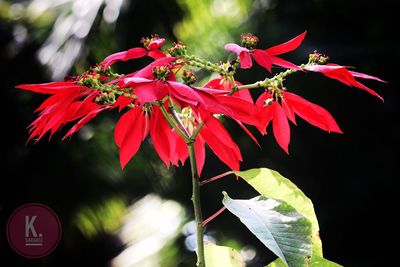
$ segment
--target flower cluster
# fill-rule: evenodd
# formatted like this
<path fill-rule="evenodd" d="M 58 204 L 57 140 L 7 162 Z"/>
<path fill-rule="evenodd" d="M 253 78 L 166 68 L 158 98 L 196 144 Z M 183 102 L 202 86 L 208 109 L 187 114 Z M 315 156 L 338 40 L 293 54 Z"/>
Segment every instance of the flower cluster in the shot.
<path fill-rule="evenodd" d="M 254 126 L 264 135 L 267 129 L 271 123 L 274 136 L 281 148 L 288 153 L 290 138 L 290 128 L 289 121 L 296 125 L 296 115 L 322 130 L 329 132 L 342 133 L 334 118 L 327 110 L 288 91 L 284 84 L 286 77 L 297 71 L 308 72 L 317 72 L 350 86 L 362 89 L 382 99 L 377 93 L 360 82 L 356 79 L 371 79 L 383 82 L 379 78 L 350 70 L 345 66 L 327 63 L 329 58 L 316 52 L 309 55 L 308 63 L 297 65 L 279 57 L 299 47 L 306 34 L 305 32 L 286 42 L 267 49 L 258 49 L 259 39 L 250 33 L 242 36 L 240 45 L 232 43 L 225 45 L 225 49 L 237 55 L 237 60 L 215 64 L 188 54 L 186 46 L 179 41 L 167 50 L 161 50 L 166 40 L 155 35 L 140 40 L 144 47 L 137 47 L 108 56 L 99 65 L 83 74 L 65 81 L 42 84 L 21 84 L 17 88 L 50 95 L 36 111 L 40 112 L 38 117 L 30 126 L 30 139 L 40 140 L 47 132 L 51 136 L 68 123 L 75 122 L 63 138 L 69 137 L 102 111 L 117 109 L 123 113 L 115 128 L 114 135 L 116 144 L 120 150 L 120 161 L 122 169 L 138 151 L 143 141 L 149 134 L 157 153 L 166 166 L 184 164 L 189 155 L 187 145 L 194 145 L 198 173 L 200 174 L 205 162 L 205 143 L 231 170 L 238 171 L 243 157 L 238 146 L 218 118 L 225 116 L 233 120 L 258 144 L 257 140 L 246 126 Z M 283 71 L 261 81 L 244 85 L 234 78 L 238 68 L 247 69 L 253 66 L 252 58 L 259 65 L 267 70 L 266 75 L 272 72 L 272 66 L 283 67 Z M 111 66 L 117 62 L 132 60 L 147 56 L 155 60 L 141 69 L 124 75 L 116 74 L 111 71 Z M 203 85 L 198 85 L 195 73 L 199 68 L 219 74 L 218 78 L 211 79 Z M 263 91 L 255 102 L 250 91 L 257 88 Z"/>

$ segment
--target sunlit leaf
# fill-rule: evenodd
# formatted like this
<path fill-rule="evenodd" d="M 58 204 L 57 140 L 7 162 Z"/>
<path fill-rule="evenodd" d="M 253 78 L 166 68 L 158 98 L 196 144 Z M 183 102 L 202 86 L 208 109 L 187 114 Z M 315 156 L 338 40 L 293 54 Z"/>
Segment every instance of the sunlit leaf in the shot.
<path fill-rule="evenodd" d="M 343 267 L 343 266 L 334 262 L 328 260 L 324 258 L 317 256 L 313 256 L 311 262 L 311 267 Z"/>
<path fill-rule="evenodd" d="M 229 267 L 244 267 L 245 264 L 240 253 L 232 248 L 223 246 L 218 246 L 208 241 L 205 245 L 205 262 L 207 267 L 222 267 L 220 266 Z"/>
<path fill-rule="evenodd" d="M 277 172 L 267 168 L 259 168 L 257 169 L 251 169 L 246 171 L 236 172 L 234 173 L 246 181 L 262 195 L 269 198 L 272 198 L 283 201 L 290 205 L 307 218 L 312 223 L 312 239 L 314 248 L 313 251 L 313 255 L 322 256 L 322 243 L 319 237 L 319 226 L 312 202 L 297 186 Z"/>
<path fill-rule="evenodd" d="M 343 267 L 343 266 L 328 260 L 318 256 L 313 256 L 311 260 L 311 264 L 310 267 Z M 265 267 L 286 267 L 286 266 L 282 260 L 279 258 L 272 262 L 268 265 Z"/>
<path fill-rule="evenodd" d="M 297 212 L 294 208 L 287 204 L 274 199 L 261 196 L 246 200 L 237 200 L 231 199 L 224 191 L 224 196 L 223 203 L 228 210 L 238 217 L 243 224 L 268 248 L 280 258 L 290 267 L 297 267 L 308 266 L 312 254 L 311 227 L 311 223 L 302 215 Z"/>

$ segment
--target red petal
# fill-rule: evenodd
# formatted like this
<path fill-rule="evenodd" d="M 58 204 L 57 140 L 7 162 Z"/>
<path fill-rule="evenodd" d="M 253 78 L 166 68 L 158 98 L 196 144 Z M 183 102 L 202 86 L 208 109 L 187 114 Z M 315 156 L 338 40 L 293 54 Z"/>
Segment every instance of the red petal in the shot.
<path fill-rule="evenodd" d="M 132 109 L 123 115 L 120 119 L 116 126 L 114 136 L 116 143 L 120 148 L 120 164 L 123 169 L 129 161 L 136 153 L 140 147 L 142 141 L 146 136 L 143 135 L 147 133 L 143 129 L 147 128 L 146 126 L 148 123 L 148 117 L 142 114 L 142 110 L 140 106 Z"/>
<path fill-rule="evenodd" d="M 352 84 L 353 86 L 361 89 L 366 91 L 372 95 L 378 97 L 380 100 L 384 101 L 383 97 L 381 96 L 373 90 L 369 88 L 361 83 L 357 81 L 353 84 Z"/>
<path fill-rule="evenodd" d="M 170 93 L 176 97 L 178 99 L 184 102 L 195 106 L 199 103 L 205 104 L 204 103 L 202 99 L 198 93 L 192 88 L 184 84 L 177 82 L 173 82 L 171 81 L 166 84 L 168 84 L 170 89 Z"/>
<path fill-rule="evenodd" d="M 152 38 L 151 42 L 148 44 L 147 49 L 151 50 L 155 50 L 162 46 L 165 42 L 166 40 L 163 38 Z"/>
<path fill-rule="evenodd" d="M 63 124 L 67 122 L 66 117 L 67 112 L 68 108 L 76 99 L 80 97 L 80 92 L 74 92 L 70 94 L 66 94 L 64 99 L 50 107 L 45 109 L 41 114 L 41 117 L 45 118 L 45 122 L 43 126 L 42 131 L 38 139 L 38 140 L 42 138 L 44 134 L 51 130 L 51 134 L 54 134 Z"/>
<path fill-rule="evenodd" d="M 147 50 L 144 48 L 137 47 L 139 48 L 133 48 L 126 51 L 118 52 L 110 55 L 105 58 L 101 64 L 102 65 L 106 68 L 107 68 L 113 64 L 118 61 L 126 61 L 132 59 L 140 58 L 146 55 L 147 55 Z"/>
<path fill-rule="evenodd" d="M 259 97 L 256 102 L 256 106 L 260 108 L 255 116 L 255 117 L 259 122 L 260 123 L 256 126 L 258 129 L 262 134 L 266 134 L 266 129 L 268 125 L 272 119 L 272 112 L 271 105 L 265 106 L 265 101 L 273 96 L 268 92 L 263 92 Z"/>
<path fill-rule="evenodd" d="M 232 96 L 242 99 L 250 103 L 253 103 L 253 99 L 248 89 L 242 89 L 238 91 L 233 94 Z"/>
<path fill-rule="evenodd" d="M 206 156 L 205 152 L 205 148 L 204 144 L 205 142 L 201 136 L 202 135 L 198 135 L 195 142 L 195 156 L 196 158 L 198 175 L 201 176 L 202 170 L 204 166 L 205 160 L 205 156 Z"/>
<path fill-rule="evenodd" d="M 217 89 L 204 87 L 195 87 L 195 89 L 201 91 L 211 94 L 216 94 L 220 95 L 229 94 L 230 92 L 230 90 Z"/>
<path fill-rule="evenodd" d="M 252 53 L 253 57 L 257 63 L 261 66 L 265 68 L 270 72 L 271 72 L 272 63 L 272 59 L 271 55 L 267 52 L 263 50 L 257 49 L 255 49 Z"/>
<path fill-rule="evenodd" d="M 168 89 L 167 89 L 165 84 L 161 81 L 150 81 L 152 82 L 139 84 L 134 85 L 134 92 L 138 99 L 139 103 L 143 104 L 143 103 L 156 101 L 161 100 L 168 94 Z"/>
<path fill-rule="evenodd" d="M 291 103 L 283 99 L 281 105 L 282 103 L 282 107 L 285 112 L 286 115 L 289 120 L 296 125 L 296 122 L 294 108 L 291 104 Z M 286 96 L 286 92 L 284 95 Z"/>
<path fill-rule="evenodd" d="M 210 147 L 213 152 L 217 155 L 219 159 L 232 169 L 236 171 L 240 169 L 240 165 L 241 157 L 240 150 L 230 137 L 230 136 L 225 129 L 222 133 L 212 127 L 208 128 L 208 126 L 203 126 L 200 134 L 204 139 Z M 230 140 L 221 140 L 222 137 L 229 137 Z M 209 129 L 213 129 L 212 131 Z"/>
<path fill-rule="evenodd" d="M 55 94 L 47 98 L 35 111 L 36 112 L 43 110 L 51 106 L 56 105 L 63 100 L 67 96 L 70 94 L 69 92 L 65 93 L 64 92 L 60 92 L 60 93 Z"/>
<path fill-rule="evenodd" d="M 198 93 L 202 99 L 202 100 L 204 104 L 200 104 L 199 107 L 205 110 L 214 114 L 224 114 L 230 116 L 232 116 L 233 112 L 232 111 L 229 107 L 225 107 L 223 103 L 221 103 L 217 97 L 217 96 L 212 95 L 205 92 L 199 91 Z"/>
<path fill-rule="evenodd" d="M 107 107 L 103 107 L 92 111 L 89 113 L 84 117 L 77 122 L 67 133 L 63 138 L 63 140 L 71 136 L 76 132 L 80 130 L 84 125 L 92 119 L 97 116 L 97 114 L 106 109 L 107 109 Z"/>
<path fill-rule="evenodd" d="M 173 57 L 163 57 L 151 63 L 142 69 L 136 72 L 135 76 L 138 77 L 140 77 L 152 80 L 154 79 L 153 72 L 153 68 L 157 66 L 166 66 L 172 62 L 177 58 Z"/>
<path fill-rule="evenodd" d="M 226 81 L 223 76 L 222 78 L 220 75 L 220 77 L 209 80 L 204 86 L 204 87 L 209 88 L 217 89 L 222 90 L 229 92 L 231 88 L 229 88 L 228 84 L 224 82 Z"/>
<path fill-rule="evenodd" d="M 22 84 L 15 87 L 17 88 L 27 90 L 34 92 L 48 94 L 54 94 L 62 92 L 81 91 L 91 90 L 88 88 L 83 86 L 77 85 L 70 81 L 65 81 L 67 82 L 55 82 L 40 84 Z"/>
<path fill-rule="evenodd" d="M 235 120 L 238 124 L 245 132 L 260 148 L 260 145 L 258 141 L 251 132 L 247 129 L 245 125 L 243 125 L 243 123 L 238 120 Z"/>
<path fill-rule="evenodd" d="M 172 129 L 171 135 L 172 134 L 171 138 L 174 140 L 170 143 L 174 145 L 171 150 L 171 154 L 170 156 L 172 160 L 171 160 L 175 166 L 178 166 L 178 161 L 180 161 L 182 165 L 183 165 L 185 161 L 188 157 L 188 149 L 186 144 L 182 137 L 174 130 Z"/>
<path fill-rule="evenodd" d="M 81 102 L 76 102 L 71 104 L 68 108 L 68 111 L 65 113 L 69 115 L 64 118 L 65 122 L 68 122 L 73 121 L 82 117 L 93 111 L 101 108 L 101 105 L 97 104 L 98 103 L 79 101 Z"/>
<path fill-rule="evenodd" d="M 257 126 L 259 123 L 258 119 L 254 117 L 254 116 L 258 110 L 255 105 L 243 99 L 232 96 L 216 96 L 220 103 L 225 106 L 228 107 L 231 112 L 230 114 L 225 114 L 232 118 L 251 125 Z"/>
<path fill-rule="evenodd" d="M 127 97 L 122 95 L 120 96 L 119 96 L 113 106 L 113 108 L 119 108 L 119 112 L 126 107 L 131 104 L 134 100 L 133 98 Z"/>
<path fill-rule="evenodd" d="M 122 147 L 121 146 L 125 138 L 130 130 L 136 122 L 137 118 L 142 115 L 140 107 L 135 107 L 122 115 L 119 120 L 115 128 L 114 134 L 114 138 L 115 142 L 118 147 Z"/>
<path fill-rule="evenodd" d="M 275 56 L 271 56 L 272 64 L 278 66 L 289 69 L 293 69 L 302 70 L 301 68 L 294 64 L 290 62 Z"/>
<path fill-rule="evenodd" d="M 155 106 L 153 109 L 152 114 L 150 121 L 150 135 L 153 142 L 154 147 L 157 153 L 166 166 L 169 167 L 171 159 L 170 156 L 170 149 L 171 147 L 169 135 L 170 135 L 171 129 L 168 124 L 165 120 L 159 108 Z"/>
<path fill-rule="evenodd" d="M 278 55 L 286 53 L 292 51 L 296 49 L 300 46 L 304 39 L 307 32 L 308 31 L 304 31 L 303 33 L 286 42 L 272 47 L 266 50 L 269 54 L 274 55 Z"/>
<path fill-rule="evenodd" d="M 233 96 L 240 98 L 249 102 L 253 104 L 254 102 L 254 101 L 248 89 L 241 89 L 233 94 Z M 235 81 L 235 82 L 237 86 L 241 86 L 243 84 L 238 81 Z"/>
<path fill-rule="evenodd" d="M 241 56 L 242 52 L 248 53 L 250 51 L 246 48 L 245 48 L 233 43 L 229 43 L 224 46 L 225 50 L 232 52 L 239 56 L 240 54 Z"/>
<path fill-rule="evenodd" d="M 164 53 L 161 51 L 157 49 L 153 50 L 152 50 L 148 52 L 148 56 L 149 56 L 156 60 L 162 58 L 166 57 L 165 53 Z"/>
<path fill-rule="evenodd" d="M 215 89 L 220 90 L 222 94 L 228 94 L 230 93 L 232 89 L 231 82 L 223 77 L 220 77 L 213 79 L 208 82 L 203 86 L 206 88 L 211 88 Z M 244 89 L 234 92 L 233 96 L 240 98 L 247 101 L 253 104 L 253 100 L 249 91 Z M 239 86 L 243 85 L 240 82 L 236 81 L 236 84 Z M 199 88 L 198 89 L 202 90 L 205 88 Z M 208 92 L 213 93 L 212 91 L 208 91 Z M 216 95 L 218 93 L 216 92 L 215 92 Z"/>
<path fill-rule="evenodd" d="M 251 68 L 252 64 L 252 61 L 249 52 L 250 51 L 246 48 L 245 48 L 233 43 L 230 43 L 225 45 L 225 50 L 229 51 L 234 53 L 240 57 L 240 64 L 243 69 Z"/>
<path fill-rule="evenodd" d="M 323 130 L 330 132 L 343 133 L 340 129 L 335 120 L 329 112 L 323 108 L 315 104 L 310 102 L 295 94 L 287 92 L 286 91 L 284 95 L 286 102 L 291 104 L 289 105 L 293 107 L 295 113 L 303 119 L 315 126 Z"/>
<path fill-rule="evenodd" d="M 247 52 L 241 52 L 239 58 L 240 56 L 240 64 L 241 68 L 246 69 L 251 68 L 252 66 L 252 60 L 250 54 Z"/>
<path fill-rule="evenodd" d="M 273 131 L 275 138 L 282 149 L 288 154 L 289 154 L 288 150 L 288 146 L 290 141 L 290 127 L 285 113 L 279 103 L 276 102 L 272 104 L 273 121 L 272 119 L 273 127 Z"/>
<path fill-rule="evenodd" d="M 373 90 L 367 87 L 361 83 L 356 80 L 353 76 L 354 75 L 343 66 L 336 65 L 330 64 L 332 65 L 313 65 L 306 68 L 308 70 L 319 72 L 321 72 L 326 76 L 330 78 L 335 79 L 349 86 L 353 86 L 361 89 L 366 91 L 371 94 L 379 98 L 383 101 L 383 98 L 377 93 Z M 356 77 L 361 75 L 360 73 L 356 73 Z"/>
<path fill-rule="evenodd" d="M 353 77 L 355 77 L 363 79 L 370 79 L 385 83 L 387 83 L 387 82 L 377 77 L 369 75 L 366 74 L 353 71 L 349 71 Z"/>

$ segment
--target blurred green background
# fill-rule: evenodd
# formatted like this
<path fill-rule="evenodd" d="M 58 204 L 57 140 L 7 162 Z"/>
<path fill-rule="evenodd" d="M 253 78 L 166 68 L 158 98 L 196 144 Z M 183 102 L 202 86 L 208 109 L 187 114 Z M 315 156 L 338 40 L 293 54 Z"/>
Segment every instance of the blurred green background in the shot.
<path fill-rule="evenodd" d="M 260 137 L 261 150 L 235 125 L 226 120 L 227 126 L 241 148 L 245 159 L 241 169 L 264 166 L 275 169 L 291 179 L 313 200 L 319 220 L 326 258 L 347 266 L 395 266 L 395 254 L 400 247 L 388 244 L 398 233 L 394 216 L 398 201 L 396 196 L 399 186 L 397 161 L 399 100 L 397 65 L 399 54 L 396 27 L 399 23 L 395 1 L 333 1 L 311 0 L 295 1 L 273 0 L 179 0 L 175 1 L 93 0 L 52 0 L 8 1 L 0 0 L 0 51 L 2 82 L 2 177 L 0 183 L 0 266 L 112 266 L 116 267 L 139 266 L 194 266 L 193 240 L 190 167 L 166 169 L 158 158 L 149 141 L 144 142 L 139 152 L 124 171 L 119 168 L 118 151 L 113 140 L 113 130 L 118 114 L 112 112 L 94 120 L 69 141 L 61 142 L 61 134 L 54 136 L 52 142 L 25 143 L 28 136 L 26 127 L 36 116 L 32 113 L 45 96 L 18 91 L 13 86 L 23 83 L 38 83 L 63 79 L 66 74 L 74 75 L 99 62 L 108 54 L 138 46 L 141 37 L 156 33 L 171 41 L 180 40 L 188 45 L 189 52 L 217 61 L 226 59 L 228 53 L 222 48 L 226 42 L 238 42 L 241 33 L 251 32 L 261 37 L 260 47 L 268 47 L 287 40 L 308 29 L 307 37 L 300 49 L 284 57 L 297 63 L 306 62 L 308 54 L 315 49 L 330 56 L 334 63 L 356 66 L 358 71 L 375 75 L 389 81 L 389 85 L 366 82 L 386 99 L 384 104 L 368 94 L 315 74 L 296 74 L 287 81 L 287 88 L 326 108 L 335 116 L 345 135 L 329 135 L 299 120 L 298 127 L 292 127 L 291 153 L 289 157 L 279 148 L 271 135 Z M 63 228 L 63 237 L 57 249 L 46 258 L 35 260 L 24 259 L 10 248 L 5 237 L 6 220 L 18 206 L 30 202 L 40 202 L 49 206 L 59 215 Z M 223 245 L 231 245 L 241 250 L 250 267 L 264 266 L 275 258 L 233 215 L 225 212 L 206 227 L 207 238 Z M 203 211 L 206 218 L 221 207 L 222 189 L 235 198 L 247 198 L 257 195 L 243 182 L 230 177 L 204 187 L 202 191 Z M 203 176 L 207 178 L 228 170 L 209 151 Z M 240 71 L 239 80 L 245 83 L 265 78 L 266 72 L 260 69 Z M 116 65 L 117 71 L 126 72 L 142 67 L 149 58 Z"/>

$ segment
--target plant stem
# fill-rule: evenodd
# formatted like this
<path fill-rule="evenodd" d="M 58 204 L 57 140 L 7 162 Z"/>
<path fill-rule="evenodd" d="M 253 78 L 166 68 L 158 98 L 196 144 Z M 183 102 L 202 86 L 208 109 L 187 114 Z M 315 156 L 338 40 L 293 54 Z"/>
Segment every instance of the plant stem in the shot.
<path fill-rule="evenodd" d="M 242 85 L 237 87 L 237 90 L 250 89 L 264 87 L 266 87 L 272 84 L 273 83 L 283 79 L 287 76 L 294 73 L 298 71 L 297 69 L 289 69 L 285 71 L 278 74 L 271 78 L 267 78 L 265 79 L 266 80 L 254 82 L 256 83 Z M 302 67 L 304 67 L 304 65 L 299 66 Z"/>
<path fill-rule="evenodd" d="M 183 55 L 180 56 L 185 59 L 186 59 L 186 63 L 191 66 L 201 68 L 209 71 L 218 73 L 225 76 L 228 74 L 226 70 L 222 67 L 217 64 L 210 62 L 204 59 L 199 58 L 195 56 Z"/>
<path fill-rule="evenodd" d="M 202 186 L 206 184 L 219 179 L 234 173 L 234 171 L 228 171 L 226 172 L 221 174 L 213 177 L 206 180 L 201 181 L 200 186 Z"/>
<path fill-rule="evenodd" d="M 200 185 L 199 176 L 197 170 L 197 164 L 195 154 L 194 142 L 190 142 L 192 143 L 188 143 L 188 147 L 191 167 L 192 179 L 192 200 L 194 208 L 195 221 L 196 225 L 197 241 L 197 267 L 205 267 L 204 245 L 203 238 L 203 221 L 201 208 L 200 195 Z"/>
<path fill-rule="evenodd" d="M 226 207 L 224 206 L 208 218 L 207 219 L 203 221 L 203 226 L 207 225 L 208 223 L 214 219 L 226 209 Z"/>
<path fill-rule="evenodd" d="M 173 118 L 180 128 L 185 134 L 185 135 L 189 137 L 190 135 L 186 128 L 184 126 L 178 115 L 175 110 L 173 106 L 171 104 L 170 106 L 170 112 Z"/>
<path fill-rule="evenodd" d="M 190 143 L 191 141 L 191 139 L 187 136 L 185 132 L 183 132 L 179 125 L 177 123 L 174 119 L 168 112 L 165 108 L 163 104 L 161 103 L 159 106 L 162 113 L 165 118 L 171 127 L 175 129 L 178 134 L 183 138 L 186 143 Z"/>

